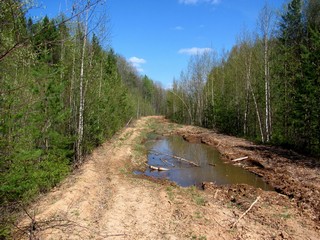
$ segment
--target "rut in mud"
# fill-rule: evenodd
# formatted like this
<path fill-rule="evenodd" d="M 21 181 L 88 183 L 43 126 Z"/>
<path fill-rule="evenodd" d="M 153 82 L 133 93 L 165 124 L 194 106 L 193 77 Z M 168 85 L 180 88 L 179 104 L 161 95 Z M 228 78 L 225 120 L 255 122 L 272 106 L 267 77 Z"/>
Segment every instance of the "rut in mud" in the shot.
<path fill-rule="evenodd" d="M 133 169 L 145 169 L 146 153 L 143 144 L 147 133 L 151 131 L 166 135 L 174 133 L 179 133 L 189 139 L 191 135 L 197 140 L 205 142 L 216 141 L 216 145 L 223 154 L 232 158 L 245 153 L 244 147 L 256 147 L 243 140 L 234 138 L 234 147 L 228 147 L 224 136 L 213 133 L 203 129 L 192 127 L 183 127 L 167 122 L 161 117 L 146 117 L 137 121 L 134 126 L 125 129 L 111 140 L 94 151 L 87 159 L 83 166 L 59 186 L 37 200 L 28 210 L 29 216 L 21 216 L 15 235 L 16 239 L 160 239 L 320 239 L 320 235 L 316 220 L 317 212 L 314 204 L 307 205 L 310 212 L 298 205 L 299 201 L 286 195 L 254 188 L 246 185 L 216 186 L 212 184 L 205 184 L 206 191 L 201 191 L 193 187 L 181 188 L 170 182 L 132 174 Z M 319 170 L 315 168 L 310 168 L 301 175 L 296 177 L 312 177 L 312 174 L 319 174 Z M 259 196 L 259 200 L 231 230 L 231 227 Z M 308 190 L 313 191 L 319 189 L 319 179 L 315 179 L 313 187 Z M 256 167 L 256 172 L 262 175 L 264 170 Z M 282 161 L 282 165 L 287 164 L 288 170 L 293 166 Z M 241 151 L 238 151 L 239 146 L 243 146 Z M 260 158 L 265 159 L 258 151 Z M 221 151 L 224 145 L 225 152 Z"/>

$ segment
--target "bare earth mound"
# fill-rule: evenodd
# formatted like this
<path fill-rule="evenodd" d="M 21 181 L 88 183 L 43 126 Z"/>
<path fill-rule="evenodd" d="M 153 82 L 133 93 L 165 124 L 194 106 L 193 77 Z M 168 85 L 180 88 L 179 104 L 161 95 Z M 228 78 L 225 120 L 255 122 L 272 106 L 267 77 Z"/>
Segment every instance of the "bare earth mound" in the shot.
<path fill-rule="evenodd" d="M 312 159 L 305 159 L 295 154 L 269 147 L 261 147 L 241 139 L 220 135 L 204 129 L 192 127 L 180 127 L 166 121 L 161 117 L 145 117 L 136 122 L 135 126 L 126 128 L 117 136 L 94 151 L 87 159 L 81 168 L 60 185 L 34 203 L 20 220 L 14 239 L 183 239 L 320 239 L 319 218 L 319 168 Z M 238 157 L 249 156 L 241 164 L 260 175 L 276 188 L 277 192 L 267 192 L 244 185 L 216 186 L 211 183 L 204 183 L 205 192 L 194 187 L 182 188 L 166 181 L 150 179 L 132 174 L 134 168 L 143 166 L 146 156 L 142 145 L 145 133 L 155 131 L 165 134 L 179 133 L 189 140 L 199 141 L 217 146 L 227 161 Z"/>

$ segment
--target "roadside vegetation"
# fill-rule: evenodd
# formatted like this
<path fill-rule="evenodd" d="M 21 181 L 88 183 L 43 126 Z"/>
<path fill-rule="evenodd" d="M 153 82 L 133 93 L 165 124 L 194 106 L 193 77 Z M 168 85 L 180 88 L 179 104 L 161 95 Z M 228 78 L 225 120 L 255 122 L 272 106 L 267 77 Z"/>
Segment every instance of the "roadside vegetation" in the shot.
<path fill-rule="evenodd" d="M 76 167 L 82 164 L 84 157 L 96 147 L 112 136 L 129 121 L 144 115 L 156 114 L 156 109 L 160 110 L 162 88 L 146 76 L 140 76 L 133 66 L 107 46 L 109 33 L 107 29 L 101 29 L 106 18 L 98 12 L 94 12 L 96 6 L 104 1 L 76 1 L 73 11 L 70 16 L 61 15 L 52 19 L 46 16 L 36 22 L 27 16 L 28 10 L 33 8 L 29 1 L 5 0 L 0 2 L 0 67 L 1 71 L 0 80 L 0 197 L 1 223 L 0 238 L 7 235 L 9 231 L 8 225 L 15 211 L 42 193 L 56 185 Z"/>
<path fill-rule="evenodd" d="M 174 81 L 172 90 L 168 92 L 167 100 L 168 106 L 167 115 L 171 120 L 181 123 L 193 124 L 209 128 L 217 129 L 223 133 L 238 136 L 242 136 L 259 142 L 280 145 L 306 153 L 320 156 L 320 107 L 319 103 L 320 89 L 320 2 L 316 0 L 290 0 L 283 10 L 273 10 L 267 5 L 262 9 L 257 24 L 257 31 L 251 33 L 245 30 L 240 34 L 236 44 L 230 51 L 219 54 L 215 52 L 208 52 L 191 57 L 187 69 L 181 72 L 180 78 Z"/>

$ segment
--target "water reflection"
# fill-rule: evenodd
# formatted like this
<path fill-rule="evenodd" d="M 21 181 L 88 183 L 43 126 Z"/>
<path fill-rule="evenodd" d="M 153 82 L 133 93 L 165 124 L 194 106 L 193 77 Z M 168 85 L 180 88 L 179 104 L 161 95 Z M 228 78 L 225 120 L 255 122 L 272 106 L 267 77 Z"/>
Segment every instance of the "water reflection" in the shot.
<path fill-rule="evenodd" d="M 171 136 L 157 141 L 151 141 L 146 143 L 148 150 L 148 164 L 153 166 L 162 167 L 170 169 L 169 171 L 154 171 L 147 169 L 145 173 L 146 175 L 155 177 L 164 178 L 171 180 L 182 186 L 197 185 L 205 181 L 212 181 L 219 185 L 243 183 L 267 190 L 273 189 L 259 177 L 254 174 L 249 172 L 242 168 L 229 164 L 223 162 L 220 157 L 220 153 L 213 147 L 202 144 L 190 143 L 185 141 L 179 136 Z M 200 167 L 195 167 L 185 162 L 179 161 L 172 156 L 179 156 L 200 165 Z"/>

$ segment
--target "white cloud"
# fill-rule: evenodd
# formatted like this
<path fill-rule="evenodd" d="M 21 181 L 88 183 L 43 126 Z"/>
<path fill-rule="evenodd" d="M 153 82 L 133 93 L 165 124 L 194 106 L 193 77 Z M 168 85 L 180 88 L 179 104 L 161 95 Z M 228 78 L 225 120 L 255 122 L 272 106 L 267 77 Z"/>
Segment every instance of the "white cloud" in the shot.
<path fill-rule="evenodd" d="M 186 4 L 195 4 L 200 0 L 179 0 L 179 3 Z"/>
<path fill-rule="evenodd" d="M 137 70 L 137 71 L 141 73 L 144 72 L 144 69 L 140 67 L 135 69 Z"/>
<path fill-rule="evenodd" d="M 138 64 L 138 65 L 146 63 L 146 60 L 142 58 L 135 57 L 131 57 L 129 60 L 130 63 L 134 65 L 134 64 Z"/>
<path fill-rule="evenodd" d="M 189 5 L 195 5 L 199 3 L 208 3 L 214 5 L 219 4 L 221 0 L 179 0 L 179 3 Z"/>
<path fill-rule="evenodd" d="M 182 54 L 193 55 L 202 54 L 206 52 L 210 52 L 214 50 L 210 48 L 202 48 L 192 47 L 194 48 L 189 48 L 181 49 L 177 52 L 180 54 Z"/>
<path fill-rule="evenodd" d="M 141 65 L 146 63 L 147 61 L 145 59 L 136 57 L 132 57 L 128 59 L 128 62 L 132 64 L 131 65 L 135 67 L 138 72 L 144 72 L 144 70 Z"/>
<path fill-rule="evenodd" d="M 181 26 L 177 26 L 173 28 L 175 29 L 174 30 L 180 31 L 185 29 Z"/>

